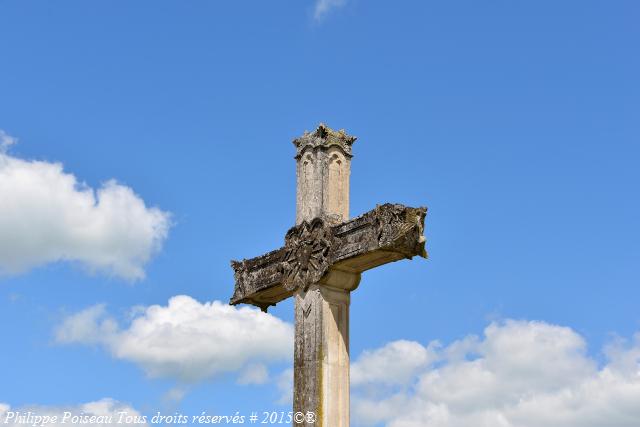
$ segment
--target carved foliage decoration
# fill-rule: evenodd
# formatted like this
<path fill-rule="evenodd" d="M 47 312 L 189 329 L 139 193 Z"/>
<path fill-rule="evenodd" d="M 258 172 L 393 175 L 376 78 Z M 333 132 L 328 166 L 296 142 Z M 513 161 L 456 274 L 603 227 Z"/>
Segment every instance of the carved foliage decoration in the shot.
<path fill-rule="evenodd" d="M 393 205 L 387 204 L 376 208 L 376 224 L 378 232 L 378 241 L 380 246 L 383 247 L 393 243 L 397 238 L 405 232 L 404 227 L 397 227 L 397 224 L 401 224 L 404 223 L 404 218 L 405 208 L 398 205 Z"/>
<path fill-rule="evenodd" d="M 306 290 L 313 283 L 318 282 L 327 271 L 330 265 L 330 253 L 332 245 L 332 234 L 330 228 L 326 226 L 322 219 L 317 218 L 309 222 L 305 221 L 299 225 L 290 229 L 285 238 L 285 254 L 281 263 L 283 275 L 283 286 L 290 291 L 301 289 Z"/>
<path fill-rule="evenodd" d="M 336 131 L 321 123 L 315 131 L 311 132 L 306 132 L 300 137 L 293 140 L 293 144 L 296 146 L 297 150 L 296 158 L 300 158 L 302 154 L 307 148 L 314 149 L 322 147 L 323 148 L 328 148 L 332 146 L 340 148 L 346 156 L 351 157 L 352 155 L 352 144 L 356 141 L 356 137 L 349 135 L 343 130 Z"/>
<path fill-rule="evenodd" d="M 426 252 L 424 248 L 424 220 L 426 213 L 426 208 L 408 208 L 402 205 L 396 204 L 385 204 L 376 208 L 376 223 L 378 242 L 381 248 L 396 246 L 400 244 L 404 246 L 410 246 L 410 242 L 415 242 L 419 247 L 417 254 L 426 258 Z"/>

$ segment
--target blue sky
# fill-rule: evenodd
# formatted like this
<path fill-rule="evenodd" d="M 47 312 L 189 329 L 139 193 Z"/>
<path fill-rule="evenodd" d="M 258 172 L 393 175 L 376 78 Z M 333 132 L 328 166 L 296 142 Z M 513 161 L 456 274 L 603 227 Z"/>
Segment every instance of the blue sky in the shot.
<path fill-rule="evenodd" d="M 272 344 L 252 345 L 251 335 L 238 351 L 248 359 L 236 367 L 214 322 L 223 318 L 234 285 L 229 260 L 255 256 L 280 246 L 295 217 L 295 174 L 292 139 L 322 122 L 356 135 L 351 182 L 351 213 L 356 216 L 386 201 L 429 206 L 425 230 L 430 259 L 392 264 L 365 274 L 351 305 L 351 352 L 354 363 L 353 423 L 395 426 L 495 425 L 496 410 L 519 396 L 542 396 L 557 406 L 561 390 L 581 390 L 580 409 L 611 401 L 609 426 L 633 426 L 640 413 L 618 402 L 640 402 L 640 247 L 640 167 L 640 60 L 638 54 L 640 7 L 636 1 L 534 1 L 378 2 L 359 0 L 257 2 L 171 1 L 0 1 L 0 220 L 0 332 L 4 342 L 0 356 L 0 410 L 35 405 L 42 411 L 97 402 L 128 405 L 141 413 L 180 411 L 184 413 L 289 410 L 279 384 L 291 364 L 287 343 L 293 312 L 291 301 L 280 304 L 263 317 L 249 311 L 231 311 L 232 327 L 261 325 L 273 331 Z M 156 314 L 176 321 L 165 342 L 178 353 L 183 316 L 194 322 L 197 339 L 212 343 L 204 360 L 194 364 L 191 354 L 161 361 L 142 348 L 158 326 Z M 480 388 L 495 397 L 492 404 L 468 398 L 463 404 L 446 394 L 471 367 L 506 381 Z M 552 375 L 564 381 L 514 389 L 513 373 L 545 369 L 561 360 L 569 367 Z M 514 427 L 522 416 L 526 426 L 555 425 L 521 409 L 500 413 Z M 596 384 L 610 371 L 628 387 L 597 398 L 585 390 L 610 390 Z M 390 356 L 403 372 L 401 384 L 371 373 L 384 368 Z M 585 410 L 557 425 L 582 425 L 603 415 Z M 390 410 L 371 415 L 372 408 L 411 408 L 409 422 Z M 188 366 L 196 366 L 201 375 L 185 375 Z M 434 372 L 451 382 L 433 384 Z M 532 360 L 512 359 L 518 354 L 537 355 Z M 132 318 L 151 330 L 135 330 Z M 503 372 L 513 362 L 519 369 Z"/>

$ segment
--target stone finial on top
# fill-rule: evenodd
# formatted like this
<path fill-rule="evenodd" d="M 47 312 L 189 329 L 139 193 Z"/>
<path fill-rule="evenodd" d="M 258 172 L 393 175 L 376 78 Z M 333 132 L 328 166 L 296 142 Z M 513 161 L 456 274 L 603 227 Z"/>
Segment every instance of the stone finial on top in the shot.
<path fill-rule="evenodd" d="M 331 146 L 336 146 L 340 148 L 347 157 L 352 157 L 352 144 L 356 141 L 356 137 L 348 135 L 344 129 L 337 131 L 330 128 L 323 123 L 320 123 L 316 130 L 312 132 L 305 131 L 302 136 L 293 140 L 293 143 L 297 149 L 296 159 L 300 157 L 305 149 L 309 148 L 313 149 L 319 147 L 329 148 Z"/>

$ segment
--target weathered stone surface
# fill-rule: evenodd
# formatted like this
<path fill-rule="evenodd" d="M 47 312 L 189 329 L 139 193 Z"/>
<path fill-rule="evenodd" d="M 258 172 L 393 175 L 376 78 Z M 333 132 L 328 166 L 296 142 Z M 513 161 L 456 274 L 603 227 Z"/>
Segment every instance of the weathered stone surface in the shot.
<path fill-rule="evenodd" d="M 284 247 L 252 259 L 232 262 L 236 284 L 231 304 L 247 303 L 255 305 L 263 309 L 291 296 L 298 290 L 306 290 L 311 284 L 319 282 L 331 269 L 358 274 L 382 264 L 416 256 L 426 257 L 424 231 L 424 221 L 427 208 L 413 208 L 397 204 L 384 204 L 365 214 L 337 225 L 331 225 L 321 218 L 317 218 L 309 222 L 305 221 L 287 232 Z"/>
<path fill-rule="evenodd" d="M 296 195 L 296 224 L 320 217 L 335 224 L 349 219 L 349 193 L 350 167 L 352 155 L 352 145 L 356 138 L 348 135 L 343 131 L 335 131 L 322 124 L 314 132 L 305 134 L 301 137 L 293 141 L 297 148 L 296 163 L 297 190 Z"/>
<path fill-rule="evenodd" d="M 326 148 L 333 146 L 339 147 L 346 155 L 351 156 L 352 154 L 352 145 L 356 140 L 357 138 L 349 135 L 343 130 L 336 131 L 321 123 L 315 131 L 311 132 L 306 132 L 300 137 L 293 140 L 293 143 L 297 149 L 296 159 L 300 158 L 303 152 L 307 149 L 313 149 L 321 147 Z"/>
<path fill-rule="evenodd" d="M 362 272 L 383 264 L 419 255 L 426 258 L 424 231 L 425 208 L 413 208 L 400 205 L 386 204 L 349 221 L 349 185 L 353 138 L 342 131 L 334 131 L 322 124 L 316 130 L 293 141 L 296 148 L 296 226 L 288 231 L 282 248 L 252 259 L 232 262 L 236 284 L 231 304 L 253 304 L 264 310 L 288 297 L 294 297 L 295 315 L 294 381 L 294 412 L 313 412 L 317 417 L 294 425 L 312 427 L 349 427 L 349 315 L 350 293 L 359 285 Z"/>
<path fill-rule="evenodd" d="M 332 246 L 332 240 L 331 231 L 319 217 L 309 223 L 305 222 L 289 230 L 285 238 L 285 253 L 281 265 L 283 273 L 283 285 L 285 289 L 292 292 L 301 289 L 306 291 L 310 284 L 318 282 L 327 271 L 330 265 L 329 253 Z"/>
<path fill-rule="evenodd" d="M 305 292 L 300 292 L 295 295 L 295 313 L 294 386 L 294 412 L 314 412 L 319 419 L 315 422 L 305 422 L 293 425 L 309 427 L 316 426 L 349 427 L 349 315 L 350 291 L 333 287 L 326 283 L 313 285 Z"/>

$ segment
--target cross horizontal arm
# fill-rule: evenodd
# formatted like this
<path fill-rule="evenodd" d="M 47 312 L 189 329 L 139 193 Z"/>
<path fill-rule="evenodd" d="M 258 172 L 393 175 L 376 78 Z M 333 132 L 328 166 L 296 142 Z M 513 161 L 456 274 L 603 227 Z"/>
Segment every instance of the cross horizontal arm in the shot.
<path fill-rule="evenodd" d="M 360 216 L 339 224 L 330 224 L 319 217 L 309 222 L 305 221 L 287 231 L 284 247 L 251 259 L 231 262 L 235 275 L 235 290 L 230 302 L 233 306 L 242 303 L 253 304 L 265 310 L 268 306 L 273 305 L 293 295 L 299 289 L 306 289 L 312 284 L 318 282 L 331 270 L 360 273 L 383 264 L 417 256 L 426 257 L 424 232 L 425 207 L 413 208 L 398 204 L 384 204 Z"/>

